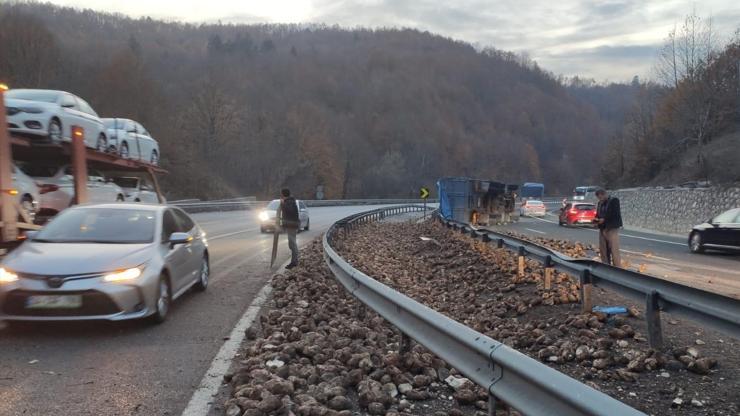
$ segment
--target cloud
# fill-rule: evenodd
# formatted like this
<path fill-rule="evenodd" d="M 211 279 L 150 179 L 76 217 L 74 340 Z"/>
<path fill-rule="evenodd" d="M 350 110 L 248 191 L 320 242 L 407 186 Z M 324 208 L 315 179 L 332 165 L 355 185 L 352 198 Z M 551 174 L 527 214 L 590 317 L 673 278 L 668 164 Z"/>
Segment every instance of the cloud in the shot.
<path fill-rule="evenodd" d="M 546 69 L 567 75 L 588 75 L 597 79 L 628 80 L 636 74 L 646 78 L 653 63 L 650 50 L 654 55 L 669 31 L 683 20 L 683 16 L 692 11 L 692 4 L 685 0 L 646 1 L 642 0 L 402 0 L 272 0 L 268 2 L 244 0 L 172 0 L 142 1 L 120 0 L 50 0 L 55 3 L 91 7 L 139 15 L 157 15 L 165 12 L 178 13 L 177 18 L 189 21 L 216 21 L 252 23 L 268 22 L 336 24 L 347 27 L 360 26 L 378 28 L 401 27 L 414 28 L 469 42 L 480 47 L 490 46 L 516 52 L 526 52 Z M 693 6 L 699 16 L 713 16 L 714 28 L 727 39 L 738 27 L 740 12 L 736 0 L 705 0 Z"/>

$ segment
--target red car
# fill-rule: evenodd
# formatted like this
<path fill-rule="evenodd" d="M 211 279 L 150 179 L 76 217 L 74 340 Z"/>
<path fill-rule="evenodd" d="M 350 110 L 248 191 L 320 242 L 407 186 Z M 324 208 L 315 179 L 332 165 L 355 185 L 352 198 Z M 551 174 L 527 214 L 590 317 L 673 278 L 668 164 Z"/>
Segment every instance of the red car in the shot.
<path fill-rule="evenodd" d="M 588 225 L 595 226 L 594 219 L 596 215 L 596 205 L 591 203 L 587 203 L 576 201 L 570 201 L 561 209 L 559 219 L 559 225 Z"/>

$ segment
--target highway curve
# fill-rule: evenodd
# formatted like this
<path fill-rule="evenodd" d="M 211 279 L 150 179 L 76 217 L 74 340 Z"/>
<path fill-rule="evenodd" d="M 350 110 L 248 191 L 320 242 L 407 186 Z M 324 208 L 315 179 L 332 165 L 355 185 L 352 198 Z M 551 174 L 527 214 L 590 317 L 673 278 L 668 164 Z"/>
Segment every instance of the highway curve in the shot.
<path fill-rule="evenodd" d="M 212 262 L 212 281 L 206 293 L 188 293 L 176 301 L 167 322 L 159 326 L 152 326 L 142 322 L 108 323 L 36 324 L 18 329 L 0 329 L 0 416 L 31 415 L 180 415 L 225 339 L 271 274 L 268 270 L 272 235 L 260 234 L 254 212 L 235 212 L 195 214 L 195 218 L 208 233 Z M 311 231 L 299 234 L 299 244 L 305 244 L 319 235 L 333 222 L 350 214 L 371 209 L 367 206 L 311 208 Z M 282 237 L 278 263 L 288 260 L 287 243 Z"/>

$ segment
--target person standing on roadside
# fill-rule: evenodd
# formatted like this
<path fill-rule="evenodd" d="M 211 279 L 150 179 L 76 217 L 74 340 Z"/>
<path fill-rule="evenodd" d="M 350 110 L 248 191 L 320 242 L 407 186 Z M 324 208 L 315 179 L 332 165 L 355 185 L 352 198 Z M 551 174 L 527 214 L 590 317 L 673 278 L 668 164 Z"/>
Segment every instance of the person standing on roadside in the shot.
<path fill-rule="evenodd" d="M 597 211 L 595 221 L 599 229 L 599 244 L 600 256 L 603 263 L 621 267 L 621 261 L 619 243 L 619 230 L 623 225 L 619 199 L 608 195 L 604 189 L 598 189 L 595 194 L 598 200 Z"/>
<path fill-rule="evenodd" d="M 281 201 L 280 210 L 281 226 L 286 232 L 288 239 L 288 244 L 291 251 L 291 262 L 285 267 L 288 269 L 292 269 L 298 265 L 299 253 L 297 242 L 297 232 L 300 226 L 298 204 L 295 198 L 291 196 L 290 189 L 284 188 L 281 192 Z"/>

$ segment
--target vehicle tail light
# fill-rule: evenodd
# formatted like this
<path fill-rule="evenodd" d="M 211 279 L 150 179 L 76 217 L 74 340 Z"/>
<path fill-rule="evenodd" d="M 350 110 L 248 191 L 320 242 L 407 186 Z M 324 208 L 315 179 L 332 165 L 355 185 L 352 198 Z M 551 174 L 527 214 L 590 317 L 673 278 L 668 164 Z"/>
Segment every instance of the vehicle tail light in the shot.
<path fill-rule="evenodd" d="M 570 214 L 574 215 L 578 214 L 578 210 L 574 209 L 572 209 L 568 212 L 570 212 Z"/>
<path fill-rule="evenodd" d="M 39 187 L 39 192 L 40 194 L 44 194 L 57 191 L 59 188 L 59 186 L 54 184 L 40 184 Z"/>

